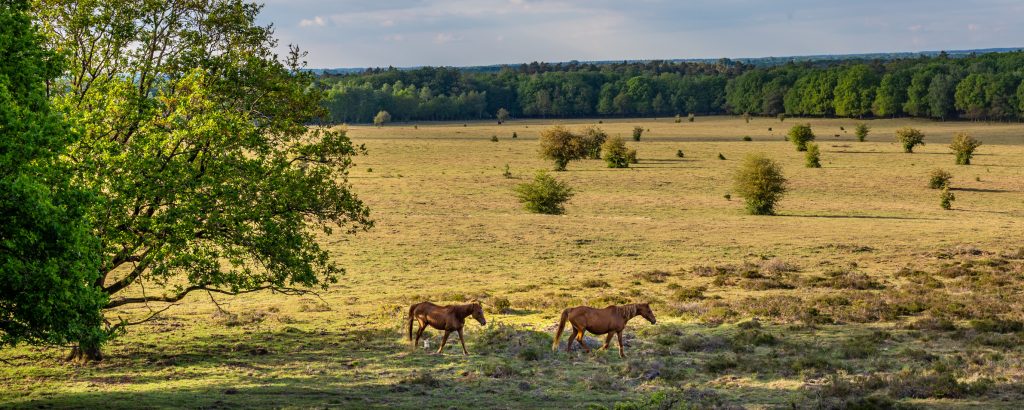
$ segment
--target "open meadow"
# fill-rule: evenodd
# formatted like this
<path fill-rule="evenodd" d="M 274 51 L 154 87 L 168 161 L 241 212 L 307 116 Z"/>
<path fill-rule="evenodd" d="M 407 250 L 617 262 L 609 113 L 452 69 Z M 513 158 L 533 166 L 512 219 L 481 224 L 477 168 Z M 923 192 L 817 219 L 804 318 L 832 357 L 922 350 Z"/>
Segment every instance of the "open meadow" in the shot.
<path fill-rule="evenodd" d="M 864 121 L 872 128 L 866 142 L 855 141 L 855 119 L 698 117 L 692 122 L 671 119 L 515 120 L 507 122 L 395 123 L 383 127 L 349 126 L 348 135 L 368 150 L 350 175 L 354 190 L 371 208 L 375 226 L 366 232 L 320 238 L 347 273 L 319 297 L 257 293 L 231 298 L 196 293 L 155 320 L 133 328 L 106 346 L 104 361 L 82 365 L 66 363 L 59 349 L 23 346 L 0 352 L 0 407 L 168 408 L 329 407 L 352 408 L 615 408 L 707 408 L 846 408 L 850 407 L 1019 408 L 1024 404 L 1024 129 L 1020 123 L 940 122 L 905 119 Z M 562 216 L 530 214 L 516 201 L 512 188 L 552 165 L 538 157 L 538 133 L 556 123 L 575 129 L 594 124 L 638 150 L 639 164 L 612 170 L 601 160 L 578 160 L 554 175 L 577 191 Z M 656 326 L 636 317 L 626 329 L 625 359 L 610 351 L 580 352 L 551 351 L 553 330 L 564 307 L 650 302 L 658 319 Z M 409 346 L 406 336 L 408 305 L 417 302 L 460 303 L 476 298 L 487 308 L 487 326 L 467 321 L 467 357 L 452 338 L 444 355 Z M 745 215 L 741 198 L 731 193 L 731 175 L 746 154 L 761 152 L 781 163 L 790 188 L 773 217 Z M 821 148 L 822 169 L 804 168 L 804 157 L 784 138 L 791 125 L 810 122 Z M 955 166 L 948 142 L 957 131 L 966 131 L 983 142 L 970 166 Z M 952 172 L 953 210 L 939 208 L 939 191 L 927 188 L 928 173 L 938 167 Z M 905 125 L 923 130 L 926 144 L 907 155 L 893 139 L 894 130 Z M 108 317 L 140 318 L 150 312 L 146 305 L 108 312 Z M 646 129 L 639 143 L 629 138 L 634 125 Z M 430 348 L 437 349 L 440 332 L 428 330 Z"/>

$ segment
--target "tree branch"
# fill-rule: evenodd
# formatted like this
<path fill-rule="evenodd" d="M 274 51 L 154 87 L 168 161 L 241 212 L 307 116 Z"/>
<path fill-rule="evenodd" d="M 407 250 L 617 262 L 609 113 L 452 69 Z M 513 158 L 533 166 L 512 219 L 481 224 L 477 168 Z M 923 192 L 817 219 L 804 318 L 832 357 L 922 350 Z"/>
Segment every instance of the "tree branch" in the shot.
<path fill-rule="evenodd" d="M 264 290 L 270 290 L 288 295 L 305 295 L 313 292 L 307 290 L 269 285 L 259 287 L 240 291 L 230 291 L 209 287 L 206 285 L 195 285 L 186 288 L 174 295 L 170 296 L 155 296 L 133 297 L 119 299 L 110 301 L 104 308 L 108 309 L 129 304 L 153 302 L 174 303 L 179 301 L 192 292 L 197 290 L 223 294 L 232 296 Z"/>

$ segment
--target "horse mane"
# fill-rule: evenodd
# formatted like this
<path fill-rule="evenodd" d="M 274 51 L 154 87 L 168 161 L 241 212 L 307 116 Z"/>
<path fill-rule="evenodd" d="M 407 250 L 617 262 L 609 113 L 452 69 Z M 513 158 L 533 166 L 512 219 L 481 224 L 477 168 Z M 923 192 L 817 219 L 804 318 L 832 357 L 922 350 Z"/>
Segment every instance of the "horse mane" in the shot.
<path fill-rule="evenodd" d="M 616 306 L 617 312 L 625 319 L 629 319 L 637 315 L 637 304 L 628 304 L 626 305 Z"/>
<path fill-rule="evenodd" d="M 476 307 L 482 305 L 478 302 L 474 302 L 467 304 L 455 305 L 451 307 L 453 312 L 464 318 L 465 317 L 471 315 L 476 308 Z"/>

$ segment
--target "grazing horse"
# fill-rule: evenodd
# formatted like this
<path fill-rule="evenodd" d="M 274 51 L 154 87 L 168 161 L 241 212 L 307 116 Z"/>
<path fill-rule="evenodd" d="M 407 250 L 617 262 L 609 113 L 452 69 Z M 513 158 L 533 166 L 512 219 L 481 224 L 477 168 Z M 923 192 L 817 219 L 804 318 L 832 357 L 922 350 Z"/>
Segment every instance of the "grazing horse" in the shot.
<path fill-rule="evenodd" d="M 652 324 L 656 323 L 655 315 L 647 303 L 642 304 L 631 304 L 618 306 L 614 305 L 601 309 L 583 306 L 565 309 L 562 313 L 552 349 L 557 351 L 559 340 L 565 327 L 566 321 L 570 322 L 573 328 L 573 335 L 568 342 L 567 351 L 571 351 L 574 340 L 578 342 L 587 353 L 591 352 L 583 341 L 584 333 L 588 331 L 596 335 L 608 334 L 601 350 L 605 350 L 609 347 L 613 335 L 617 334 L 620 357 L 625 357 L 623 349 L 622 333 L 628 321 L 635 316 L 641 316 Z"/>
<path fill-rule="evenodd" d="M 458 333 L 464 354 L 468 355 L 463 338 L 463 329 L 466 317 L 471 316 L 482 325 L 486 325 L 486 321 L 481 304 L 477 300 L 471 303 L 462 305 L 441 306 L 428 302 L 417 303 L 410 307 L 409 314 L 408 334 L 413 347 L 416 347 L 427 325 L 439 330 L 443 330 L 444 334 L 437 354 L 442 353 L 450 333 L 454 331 Z M 412 336 L 413 320 L 419 321 L 419 327 L 414 342 Z"/>

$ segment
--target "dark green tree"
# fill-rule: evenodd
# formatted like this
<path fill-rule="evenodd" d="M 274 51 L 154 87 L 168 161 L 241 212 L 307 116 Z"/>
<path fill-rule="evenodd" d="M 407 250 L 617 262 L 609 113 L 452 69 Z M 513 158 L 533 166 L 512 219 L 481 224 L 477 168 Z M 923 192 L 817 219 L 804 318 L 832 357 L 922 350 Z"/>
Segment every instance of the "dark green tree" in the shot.
<path fill-rule="evenodd" d="M 0 347 L 22 343 L 60 345 L 85 340 L 98 345 L 106 338 L 101 309 L 107 302 L 107 295 L 91 285 L 99 277 L 100 243 L 91 232 L 86 213 L 95 196 L 73 184 L 69 170 L 60 160 L 77 135 L 48 104 L 46 84 L 55 80 L 61 73 L 62 60 L 42 47 L 44 41 L 30 21 L 28 1 L 9 0 L 0 2 L 0 55 L 4 56 L 4 63 L 0 65 Z"/>

